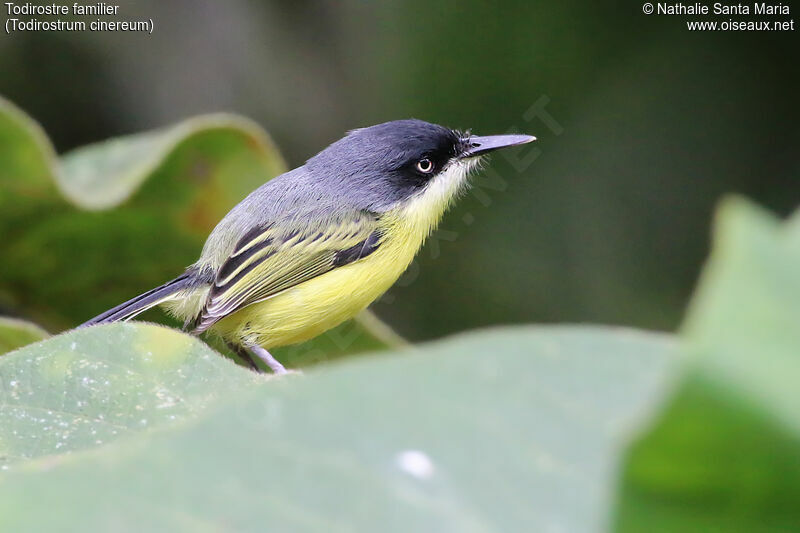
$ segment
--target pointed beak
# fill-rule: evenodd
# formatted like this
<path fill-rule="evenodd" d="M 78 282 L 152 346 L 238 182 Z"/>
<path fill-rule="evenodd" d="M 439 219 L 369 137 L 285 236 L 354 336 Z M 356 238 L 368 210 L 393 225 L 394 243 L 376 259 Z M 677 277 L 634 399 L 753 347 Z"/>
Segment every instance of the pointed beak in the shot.
<path fill-rule="evenodd" d="M 534 136 L 515 134 L 507 135 L 477 136 L 470 136 L 465 142 L 467 148 L 461 157 L 466 158 L 477 156 L 499 149 L 529 143 L 536 140 Z"/>

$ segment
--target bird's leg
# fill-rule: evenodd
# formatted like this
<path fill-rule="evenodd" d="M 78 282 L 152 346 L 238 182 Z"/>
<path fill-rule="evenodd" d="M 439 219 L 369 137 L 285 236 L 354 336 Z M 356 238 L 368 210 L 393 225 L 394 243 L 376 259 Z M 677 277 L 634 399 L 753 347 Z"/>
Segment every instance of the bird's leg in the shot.
<path fill-rule="evenodd" d="M 258 357 L 271 368 L 274 374 L 287 374 L 287 369 L 264 348 L 254 343 L 246 343 L 245 345 L 247 349 Z"/>
<path fill-rule="evenodd" d="M 254 371 L 259 373 L 263 372 L 257 364 L 248 350 L 240 346 L 227 341 L 225 342 L 229 349 L 233 352 L 240 358 Z"/>

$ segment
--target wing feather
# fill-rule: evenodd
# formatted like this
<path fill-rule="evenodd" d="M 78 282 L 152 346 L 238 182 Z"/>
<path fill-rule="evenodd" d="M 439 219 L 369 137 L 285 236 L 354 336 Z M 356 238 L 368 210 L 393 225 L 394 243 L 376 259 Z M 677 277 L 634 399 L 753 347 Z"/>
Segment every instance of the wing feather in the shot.
<path fill-rule="evenodd" d="M 353 262 L 368 255 L 378 248 L 382 237 L 375 214 L 360 213 L 345 220 L 341 220 L 322 229 L 318 227 L 299 230 L 281 232 L 270 226 L 253 229 L 244 236 L 218 270 L 203 309 L 194 322 L 194 333 L 201 333 L 226 316 L 244 307 L 266 299 L 336 268 Z"/>

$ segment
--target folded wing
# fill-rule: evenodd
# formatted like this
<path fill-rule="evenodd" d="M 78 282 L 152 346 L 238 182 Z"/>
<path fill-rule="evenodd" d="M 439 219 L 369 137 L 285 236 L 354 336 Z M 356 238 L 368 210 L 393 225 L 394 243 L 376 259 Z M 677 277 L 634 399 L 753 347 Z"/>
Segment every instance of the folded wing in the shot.
<path fill-rule="evenodd" d="M 194 334 L 204 331 L 216 322 L 246 306 L 262 301 L 299 284 L 367 256 L 380 246 L 381 236 L 375 214 L 363 212 L 323 225 L 301 229 L 287 229 L 269 225 L 252 229 L 242 238 L 217 272 L 204 307 L 194 322 Z"/>

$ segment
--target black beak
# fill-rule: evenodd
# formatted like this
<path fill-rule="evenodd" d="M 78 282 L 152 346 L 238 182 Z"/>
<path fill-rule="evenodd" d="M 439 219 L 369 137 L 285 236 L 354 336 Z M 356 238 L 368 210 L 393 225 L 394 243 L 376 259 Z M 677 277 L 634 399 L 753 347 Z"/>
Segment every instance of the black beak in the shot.
<path fill-rule="evenodd" d="M 524 144 L 532 142 L 536 140 L 534 136 L 515 134 L 508 135 L 478 136 L 471 136 L 465 140 L 466 150 L 462 153 L 461 158 L 467 158 L 477 156 L 502 148 Z"/>

